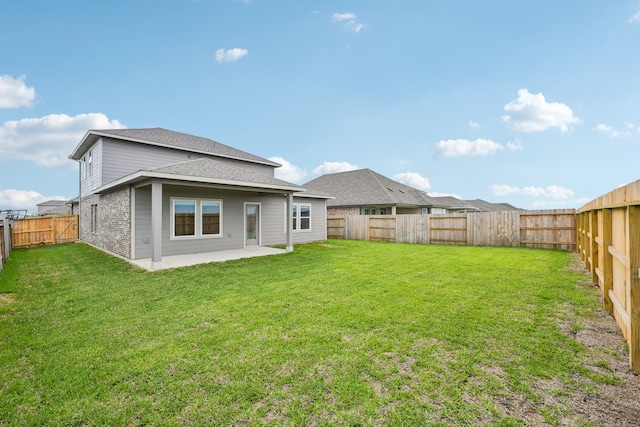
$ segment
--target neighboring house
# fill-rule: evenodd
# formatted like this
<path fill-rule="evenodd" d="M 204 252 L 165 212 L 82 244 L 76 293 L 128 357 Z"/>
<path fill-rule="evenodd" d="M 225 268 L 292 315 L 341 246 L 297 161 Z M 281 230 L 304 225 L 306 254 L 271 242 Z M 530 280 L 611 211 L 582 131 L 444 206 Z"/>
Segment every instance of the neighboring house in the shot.
<path fill-rule="evenodd" d="M 434 202 L 434 207 L 432 208 L 430 213 L 435 214 L 462 213 L 480 211 L 481 209 L 471 204 L 456 198 L 452 196 L 440 196 L 436 197 L 431 197 Z"/>
<path fill-rule="evenodd" d="M 37 215 L 40 216 L 63 215 L 67 215 L 71 213 L 71 208 L 68 201 L 64 200 L 50 200 L 37 204 Z"/>
<path fill-rule="evenodd" d="M 79 213 L 79 197 L 77 197 L 68 201 L 67 200 L 67 204 L 70 208 L 70 213 L 76 215 L 80 214 Z"/>
<path fill-rule="evenodd" d="M 80 164 L 80 195 L 79 200 L 80 240 L 128 259 L 151 258 L 152 266 L 159 267 L 163 256 L 236 249 L 258 245 L 268 246 L 284 244 L 289 252 L 295 243 L 326 240 L 326 196 L 306 193 L 303 187 L 274 178 L 274 171 L 279 164 L 209 139 L 159 128 L 144 129 L 89 130 L 69 157 Z"/>
<path fill-rule="evenodd" d="M 521 209 L 507 203 L 493 203 L 480 199 L 473 200 L 465 200 L 464 202 L 477 207 L 480 211 L 491 212 L 504 211 L 521 210 Z"/>
<path fill-rule="evenodd" d="M 327 200 L 328 215 L 358 214 L 365 215 L 428 214 L 437 205 L 434 200 L 423 191 L 414 188 L 390 179 L 369 169 L 360 169 L 351 171 L 323 175 L 302 185 L 310 191 L 316 191 L 333 196 L 335 198 Z"/>

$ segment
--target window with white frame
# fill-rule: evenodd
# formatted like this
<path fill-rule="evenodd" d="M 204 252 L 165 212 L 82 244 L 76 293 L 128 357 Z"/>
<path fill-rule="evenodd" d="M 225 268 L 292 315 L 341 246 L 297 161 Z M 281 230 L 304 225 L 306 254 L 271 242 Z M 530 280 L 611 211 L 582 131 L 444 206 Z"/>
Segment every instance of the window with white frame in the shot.
<path fill-rule="evenodd" d="M 90 225 L 91 233 L 97 233 L 97 229 L 98 205 L 96 204 L 91 204 L 90 207 Z"/>
<path fill-rule="evenodd" d="M 87 176 L 92 176 L 93 168 L 93 161 L 92 150 L 89 150 L 88 156 L 87 160 L 86 171 Z"/>
<path fill-rule="evenodd" d="M 80 162 L 80 165 L 81 179 L 85 180 L 87 176 L 86 169 L 86 156 L 83 156 L 83 157 Z"/>
<path fill-rule="evenodd" d="M 311 204 L 293 204 L 293 230 L 298 231 L 311 230 Z"/>
<path fill-rule="evenodd" d="M 171 227 L 172 231 L 171 238 L 222 237 L 222 200 L 189 199 L 171 198 Z"/>

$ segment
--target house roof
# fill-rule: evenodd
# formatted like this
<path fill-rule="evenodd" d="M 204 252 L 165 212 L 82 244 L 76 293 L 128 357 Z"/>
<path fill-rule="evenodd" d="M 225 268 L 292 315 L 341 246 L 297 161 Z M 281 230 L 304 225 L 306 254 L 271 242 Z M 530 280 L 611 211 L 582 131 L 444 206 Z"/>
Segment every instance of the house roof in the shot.
<path fill-rule="evenodd" d="M 36 206 L 40 207 L 41 206 L 50 206 L 54 207 L 63 206 L 68 202 L 65 200 L 49 200 L 37 204 Z"/>
<path fill-rule="evenodd" d="M 357 170 L 323 175 L 302 185 L 310 191 L 320 191 L 336 197 L 327 201 L 327 206 L 331 207 L 342 206 L 375 206 L 379 205 L 396 206 L 433 206 L 432 198 L 422 191 L 390 179 L 369 169 L 361 169 Z"/>
<path fill-rule="evenodd" d="M 473 205 L 462 200 L 456 198 L 452 196 L 440 196 L 436 197 L 432 197 L 434 203 L 434 207 L 440 207 L 452 210 L 458 210 L 477 211 L 481 209 Z"/>
<path fill-rule="evenodd" d="M 269 175 L 244 168 L 230 165 L 208 158 L 200 158 L 157 168 L 141 170 L 110 183 L 97 189 L 95 193 L 102 193 L 124 185 L 139 183 L 151 179 L 161 179 L 179 182 L 187 182 L 205 184 L 213 184 L 237 188 L 263 190 L 271 190 L 293 192 L 304 192 L 305 188 L 288 182 L 277 179 Z"/>
<path fill-rule="evenodd" d="M 167 147 L 192 152 L 212 155 L 267 165 L 280 168 L 280 164 L 226 145 L 210 139 L 160 128 L 141 128 L 139 129 L 123 129 L 89 130 L 69 157 L 74 160 L 79 160 L 94 143 L 101 137 L 106 137 L 163 147 Z"/>
<path fill-rule="evenodd" d="M 465 200 L 465 202 L 477 207 L 483 211 L 504 211 L 517 210 L 521 210 L 521 209 L 507 203 L 493 203 L 480 199 L 473 200 Z"/>

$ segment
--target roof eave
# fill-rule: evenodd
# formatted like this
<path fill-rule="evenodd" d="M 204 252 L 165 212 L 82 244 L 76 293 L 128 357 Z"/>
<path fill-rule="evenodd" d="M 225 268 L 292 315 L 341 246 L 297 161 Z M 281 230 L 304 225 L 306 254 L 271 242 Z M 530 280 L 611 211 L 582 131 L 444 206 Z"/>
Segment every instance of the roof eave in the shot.
<path fill-rule="evenodd" d="M 235 156 L 231 156 L 202 150 L 192 149 L 170 145 L 139 138 L 127 137 L 101 131 L 93 130 L 89 130 L 69 157 L 69 159 L 78 161 L 87 150 L 89 146 L 93 145 L 100 137 L 110 138 L 124 141 L 128 141 L 150 145 L 195 153 L 208 155 L 212 155 L 217 157 L 230 159 L 269 166 L 276 168 L 282 166 L 281 164 L 265 159 L 263 161 L 255 159 L 251 159 Z"/>
<path fill-rule="evenodd" d="M 84 136 L 78 145 L 74 149 L 68 157 L 71 160 L 79 161 L 85 153 L 89 147 L 95 143 L 98 139 L 96 131 L 89 130 Z"/>
<path fill-rule="evenodd" d="M 179 181 L 203 184 L 212 184 L 240 188 L 270 190 L 282 191 L 295 193 L 298 192 L 302 193 L 307 190 L 298 186 L 292 186 L 273 184 L 266 184 L 243 181 L 232 180 L 217 178 L 197 177 L 185 175 L 180 175 L 149 171 L 139 171 L 102 186 L 95 190 L 96 193 L 102 193 L 124 185 L 132 184 L 149 179 L 157 179 Z"/>

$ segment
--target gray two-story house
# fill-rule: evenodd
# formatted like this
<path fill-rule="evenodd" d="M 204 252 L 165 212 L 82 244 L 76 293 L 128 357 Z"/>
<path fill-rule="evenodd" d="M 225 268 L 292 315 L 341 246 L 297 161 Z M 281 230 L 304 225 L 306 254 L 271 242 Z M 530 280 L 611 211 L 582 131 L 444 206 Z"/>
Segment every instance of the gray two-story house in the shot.
<path fill-rule="evenodd" d="M 80 239 L 105 251 L 133 260 L 150 258 L 152 268 L 161 268 L 162 256 L 200 253 L 244 248 L 248 246 L 285 245 L 290 252 L 294 243 L 326 240 L 326 194 L 308 194 L 303 187 L 274 178 L 274 171 L 279 164 L 209 139 L 159 128 L 140 129 L 89 130 L 69 157 L 79 162 L 79 191 Z"/>

